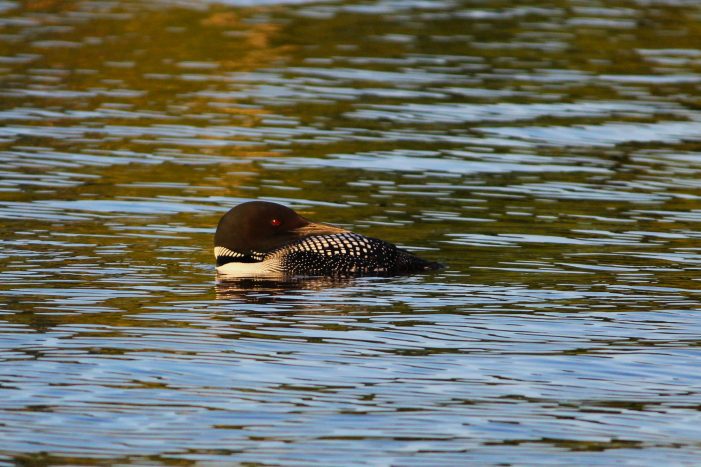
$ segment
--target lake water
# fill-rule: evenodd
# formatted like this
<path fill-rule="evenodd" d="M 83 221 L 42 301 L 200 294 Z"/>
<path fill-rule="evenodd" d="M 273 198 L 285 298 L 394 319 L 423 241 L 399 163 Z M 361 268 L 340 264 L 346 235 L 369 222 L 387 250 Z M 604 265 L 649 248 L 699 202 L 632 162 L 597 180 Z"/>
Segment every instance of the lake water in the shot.
<path fill-rule="evenodd" d="M 26 1 L 0 1 L 0 465 L 184 465 L 235 462 L 269 465 L 445 465 L 484 464 L 693 465 L 701 457 L 701 4 L 694 0 L 508 0 L 226 1 Z M 231 282 L 216 280 L 211 241 L 218 217 L 238 203 L 252 198 L 282 202 L 308 217 L 400 244 L 448 267 L 435 273 L 402 277 Z"/>

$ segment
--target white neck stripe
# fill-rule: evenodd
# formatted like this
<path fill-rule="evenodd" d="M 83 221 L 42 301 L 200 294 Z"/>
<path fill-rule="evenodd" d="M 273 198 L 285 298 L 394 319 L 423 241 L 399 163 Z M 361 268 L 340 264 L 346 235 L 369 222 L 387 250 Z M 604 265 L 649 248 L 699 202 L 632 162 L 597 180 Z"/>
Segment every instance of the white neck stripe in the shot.
<path fill-rule="evenodd" d="M 221 256 L 238 257 L 243 257 L 244 255 L 240 253 L 236 252 L 233 251 L 225 247 L 217 246 L 214 249 L 214 254 L 215 258 L 217 258 Z"/>

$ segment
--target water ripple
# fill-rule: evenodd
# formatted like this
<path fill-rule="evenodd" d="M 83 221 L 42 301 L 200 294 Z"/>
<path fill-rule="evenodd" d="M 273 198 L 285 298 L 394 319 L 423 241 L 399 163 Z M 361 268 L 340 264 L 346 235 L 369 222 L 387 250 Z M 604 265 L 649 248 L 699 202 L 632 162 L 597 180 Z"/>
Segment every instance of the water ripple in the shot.
<path fill-rule="evenodd" d="M 698 1 L 580 1 L 575 4 L 401 0 L 311 2 L 306 0 L 0 2 L 0 298 L 0 461 L 3 465 L 152 464 L 254 464 L 393 465 L 532 464 L 583 465 L 696 464 L 699 456 L 699 361 L 700 166 L 698 86 L 701 74 Z M 214 275 L 212 236 L 220 216 L 235 204 L 254 199 L 281 202 L 310 218 L 390 241 L 447 267 L 428 274 L 394 277 L 223 280 Z"/>

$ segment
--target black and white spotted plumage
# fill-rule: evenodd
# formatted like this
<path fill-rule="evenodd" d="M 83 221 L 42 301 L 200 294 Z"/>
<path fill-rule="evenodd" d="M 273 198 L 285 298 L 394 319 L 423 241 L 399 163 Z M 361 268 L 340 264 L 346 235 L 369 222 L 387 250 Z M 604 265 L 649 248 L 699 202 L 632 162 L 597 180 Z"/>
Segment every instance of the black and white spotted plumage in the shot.
<path fill-rule="evenodd" d="M 279 253 L 281 258 L 281 268 L 285 271 L 295 274 L 324 275 L 371 274 L 382 274 L 408 272 L 427 268 L 429 263 L 391 244 L 378 239 L 372 238 L 350 232 L 338 234 L 308 237 L 290 245 L 283 247 Z"/>
<path fill-rule="evenodd" d="M 215 256 L 217 260 L 217 271 L 223 274 L 241 276 L 276 275 L 280 274 L 314 276 L 381 275 L 408 273 L 438 269 L 440 264 L 424 260 L 387 242 L 357 234 L 337 227 L 310 222 L 284 206 L 265 202 L 249 202 L 234 208 L 220 221 L 215 238 Z"/>

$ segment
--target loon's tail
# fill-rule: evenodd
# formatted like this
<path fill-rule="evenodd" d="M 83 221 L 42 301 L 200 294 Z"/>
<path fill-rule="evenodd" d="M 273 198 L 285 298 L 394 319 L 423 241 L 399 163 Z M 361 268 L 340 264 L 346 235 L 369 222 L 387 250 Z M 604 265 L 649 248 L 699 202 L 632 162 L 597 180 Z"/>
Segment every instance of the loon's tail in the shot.
<path fill-rule="evenodd" d="M 397 270 L 401 272 L 422 272 L 438 270 L 446 267 L 442 264 L 437 262 L 425 260 L 405 250 L 398 249 L 397 266 Z"/>
<path fill-rule="evenodd" d="M 423 270 L 430 271 L 444 269 L 446 266 L 444 264 L 437 262 L 430 261 L 426 261 L 426 263 Z"/>

